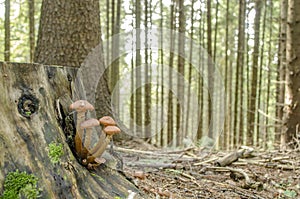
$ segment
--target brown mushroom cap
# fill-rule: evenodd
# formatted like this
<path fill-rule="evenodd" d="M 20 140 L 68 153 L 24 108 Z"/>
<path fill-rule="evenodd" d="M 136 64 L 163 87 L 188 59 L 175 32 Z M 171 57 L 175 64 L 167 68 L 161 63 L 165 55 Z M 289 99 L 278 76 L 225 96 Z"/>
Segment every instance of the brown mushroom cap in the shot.
<path fill-rule="evenodd" d="M 98 120 L 93 118 L 91 118 L 89 119 L 84 121 L 80 124 L 80 128 L 82 129 L 89 128 L 97 126 L 101 125 L 100 124 Z"/>
<path fill-rule="evenodd" d="M 105 116 L 99 119 L 100 124 L 104 125 L 105 126 L 115 126 L 116 124 L 116 123 L 113 119 L 113 118 L 109 116 Z"/>
<path fill-rule="evenodd" d="M 92 106 L 87 100 L 78 100 L 76 101 L 70 105 L 70 109 L 75 110 L 78 112 L 83 112 L 87 110 L 94 110 L 93 104 Z"/>
<path fill-rule="evenodd" d="M 108 126 L 104 128 L 103 131 L 108 135 L 112 135 L 120 133 L 121 131 L 118 127 L 114 126 Z"/>

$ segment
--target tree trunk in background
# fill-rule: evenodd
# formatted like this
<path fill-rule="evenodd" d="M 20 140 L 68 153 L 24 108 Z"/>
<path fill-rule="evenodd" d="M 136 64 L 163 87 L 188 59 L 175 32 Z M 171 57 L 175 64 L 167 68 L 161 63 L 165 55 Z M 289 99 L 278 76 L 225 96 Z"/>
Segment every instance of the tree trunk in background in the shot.
<path fill-rule="evenodd" d="M 267 83 L 266 102 L 266 115 L 269 115 L 269 111 L 270 103 L 271 102 L 270 98 L 271 76 L 271 72 L 272 56 L 272 40 L 273 28 L 271 25 L 269 28 L 269 32 L 268 51 L 268 60 L 267 65 L 268 69 L 267 74 Z M 270 140 L 269 129 L 269 117 L 267 117 L 266 120 L 266 130 L 264 138 L 265 142 L 264 148 L 267 149 L 268 145 L 268 143 L 271 139 Z M 273 22 L 273 2 L 270 0 L 269 0 L 270 8 L 270 21 Z M 267 8 L 266 6 L 265 10 Z M 276 134 L 276 131 L 275 132 Z"/>
<path fill-rule="evenodd" d="M 106 39 L 107 39 L 111 36 L 110 33 L 110 6 L 109 1 L 111 0 L 106 0 Z M 106 63 L 109 63 L 110 57 L 110 47 L 109 43 L 107 43 L 106 48 L 107 57 L 106 58 Z"/>
<path fill-rule="evenodd" d="M 174 114 L 173 107 L 173 95 L 172 91 L 173 87 L 173 78 L 171 69 L 173 68 L 174 55 L 174 51 L 175 35 L 173 35 L 172 30 L 176 29 L 175 28 L 175 16 L 174 18 L 175 11 L 174 7 L 175 5 L 174 0 L 172 0 L 171 3 L 171 9 L 170 28 L 170 46 L 169 65 L 170 68 L 169 73 L 169 82 L 168 103 L 168 107 L 167 122 L 168 120 L 167 129 L 167 138 L 167 143 L 172 146 L 173 144 L 173 137 L 174 139 L 173 132 L 173 112 Z"/>
<path fill-rule="evenodd" d="M 264 111 L 265 105 L 265 100 L 264 96 L 261 91 L 262 90 L 263 74 L 263 66 L 264 62 L 263 58 L 265 55 L 265 42 L 262 42 L 260 49 L 260 53 L 259 72 L 258 80 L 257 93 L 257 110 Z M 258 112 L 257 115 L 257 125 L 255 126 L 256 130 L 255 144 L 258 146 L 261 146 L 259 142 L 260 138 L 263 142 L 263 134 L 265 134 L 265 125 L 264 127 L 265 116 L 261 116 L 261 113 Z M 267 14 L 266 1 L 268 0 L 264 0 L 264 6 L 265 8 L 263 14 L 262 27 L 262 31 L 261 40 L 264 41 L 265 41 L 266 18 Z"/>
<path fill-rule="evenodd" d="M 0 79 L 0 102 L 3 106 L 0 106 L 0 124 L 0 184 L 3 185 L 5 177 L 8 173 L 16 170 L 23 171 L 34 174 L 38 179 L 38 188 L 41 189 L 40 198 L 59 198 L 63 199 L 76 198 L 114 198 L 119 197 L 126 198 L 128 195 L 128 190 L 139 192 L 134 185 L 127 181 L 123 174 L 117 171 L 121 168 L 111 165 L 115 162 L 110 159 L 103 165 L 91 172 L 78 163 L 66 141 L 65 134 L 69 126 L 66 125 L 66 116 L 72 115 L 68 107 L 71 102 L 74 80 L 75 68 L 45 66 L 34 64 L 17 64 L 13 63 L 9 64 L 0 62 L 0 72 L 6 76 Z M 62 143 L 64 154 L 60 159 L 60 163 L 56 164 L 52 164 L 48 154 L 49 146 L 51 142 Z M 28 104 L 30 105 L 30 115 L 27 114 Z M 71 133 L 72 129 L 67 132 Z M 4 188 L 0 185 L 0 189 Z"/>
<path fill-rule="evenodd" d="M 11 41 L 10 34 L 10 0 L 5 0 L 5 17 L 4 24 L 5 34 L 4 55 L 4 61 L 10 61 L 10 39 Z"/>
<path fill-rule="evenodd" d="M 257 109 L 256 108 L 257 85 L 258 71 L 258 60 L 259 56 L 260 30 L 260 26 L 261 6 L 261 0 L 256 0 L 255 3 L 255 9 L 256 11 L 254 23 L 254 29 L 255 31 L 254 40 L 253 61 L 251 87 L 250 102 L 248 110 L 248 115 L 249 113 L 248 120 L 247 143 L 247 145 L 252 146 L 253 144 L 254 131 L 255 123 L 255 117 Z"/>
<path fill-rule="evenodd" d="M 194 8 L 193 10 L 195 0 L 192 0 L 191 9 L 192 7 L 191 14 L 191 31 L 190 35 L 189 60 L 188 65 L 189 63 L 188 74 L 188 81 L 189 85 L 187 93 L 187 102 L 186 106 L 187 106 L 185 122 L 184 135 L 185 137 L 188 136 L 188 132 L 190 124 L 189 121 L 192 119 L 189 119 L 190 112 L 191 94 L 192 70 L 193 66 L 192 65 L 193 53 L 192 49 L 193 49 L 194 24 Z"/>
<path fill-rule="evenodd" d="M 163 0 L 160 0 L 160 18 L 161 16 L 160 22 L 160 26 L 159 26 L 161 30 L 160 33 L 160 38 L 161 44 L 160 42 L 161 47 L 160 52 L 160 59 L 161 71 L 161 75 L 160 79 L 161 85 L 163 85 L 164 79 L 165 78 L 164 73 L 164 67 L 163 69 L 164 61 L 164 48 L 163 35 L 164 33 L 162 27 L 163 29 L 163 18 L 164 20 L 163 11 Z M 165 95 L 165 91 L 164 87 L 165 86 L 161 86 L 161 107 L 160 118 L 163 119 L 164 117 L 164 110 L 165 98 L 164 100 Z M 168 136 L 165 136 L 164 132 L 165 132 L 163 128 L 161 131 L 160 146 L 165 146 L 165 141 L 167 141 Z M 158 120 L 157 122 L 159 122 Z"/>
<path fill-rule="evenodd" d="M 279 52 L 278 75 L 277 79 L 279 83 L 277 87 L 278 88 L 277 97 L 277 102 L 276 111 L 277 119 L 281 122 L 277 122 L 274 124 L 279 125 L 276 129 L 275 139 L 278 143 L 282 143 L 281 146 L 285 145 L 285 132 L 281 127 L 284 113 L 283 111 L 285 99 L 285 78 L 287 73 L 286 72 L 286 41 L 287 11 L 287 0 L 281 0 L 281 10 L 280 19 L 281 17 L 280 26 L 280 35 Z"/>
<path fill-rule="evenodd" d="M 203 129 L 204 111 L 204 91 L 203 87 L 204 85 L 203 81 L 203 77 L 199 76 L 198 81 L 198 92 L 197 92 L 199 111 L 197 121 L 198 121 L 197 138 L 197 140 L 200 140 L 202 138 L 203 134 Z M 200 10 L 199 29 L 199 36 L 200 42 L 199 40 L 200 46 L 204 46 L 204 31 L 205 33 L 203 14 L 202 10 Z M 200 51 L 199 58 L 199 63 L 202 71 L 204 71 L 204 63 L 203 56 L 204 58 L 203 51 Z"/>
<path fill-rule="evenodd" d="M 225 41 L 225 93 L 227 94 L 226 99 L 226 105 L 227 109 L 225 121 L 225 125 L 224 130 L 225 128 L 224 135 L 223 149 L 229 150 L 230 146 L 231 122 L 231 97 L 230 90 L 231 84 L 229 84 L 230 80 L 230 75 L 231 71 L 229 63 L 229 58 L 228 54 L 229 46 L 229 23 L 230 25 L 229 18 L 229 4 L 230 6 L 229 0 L 226 0 L 226 22 Z"/>
<path fill-rule="evenodd" d="M 148 138 L 152 137 L 151 136 L 151 84 L 146 84 L 145 86 L 145 90 L 144 94 L 145 102 L 144 106 L 145 110 L 144 114 L 145 122 L 144 120 L 145 129 L 144 127 L 145 136 Z M 144 72 L 145 78 L 145 82 L 150 82 L 151 77 L 150 72 L 151 67 L 151 63 L 149 64 L 150 59 L 149 58 L 149 51 L 151 51 L 151 49 L 148 49 L 148 32 L 146 31 L 145 40 L 145 47 L 146 45 L 145 54 L 145 63 L 146 63 L 145 67 L 146 67 Z M 147 30 L 148 26 L 149 17 L 149 13 L 148 11 L 151 5 L 149 7 L 149 3 L 148 0 L 144 0 L 145 4 L 145 10 L 144 8 L 145 14 L 145 18 L 144 25 L 146 30 Z"/>
<path fill-rule="evenodd" d="M 243 98 L 242 100 L 243 92 L 242 86 L 243 76 L 244 59 L 245 33 L 245 21 L 246 1 L 244 0 L 240 0 L 239 7 L 239 15 L 238 36 L 238 51 L 237 56 L 236 71 L 235 80 L 236 78 L 235 88 L 235 92 L 234 115 L 234 122 L 233 129 L 235 137 L 235 146 L 237 146 L 241 144 L 243 135 L 242 126 L 239 126 L 241 123 L 238 122 L 243 119 L 239 113 L 242 111 L 243 105 Z"/>
<path fill-rule="evenodd" d="M 207 63 L 208 77 L 208 88 L 209 92 L 208 103 L 208 110 L 207 114 L 208 122 L 211 123 L 213 118 L 212 119 L 213 112 L 212 112 L 213 92 L 213 82 L 214 84 L 213 77 L 213 64 L 210 59 L 212 59 L 212 36 L 211 13 L 211 0 L 207 0 L 207 43 L 207 52 L 209 56 Z M 211 138 L 213 138 L 213 134 L 212 129 L 214 128 L 209 128 L 208 136 Z"/>
<path fill-rule="evenodd" d="M 138 68 L 134 71 L 136 71 L 135 78 L 136 87 L 135 106 L 135 120 L 137 127 L 136 131 L 139 135 L 143 135 L 142 132 L 143 129 L 141 128 L 142 124 L 142 111 L 143 113 L 142 106 L 142 88 L 140 88 L 142 79 L 141 72 L 141 68 Z M 140 51 L 141 45 L 140 31 L 141 19 L 141 0 L 136 0 L 135 5 L 135 11 L 136 17 L 135 21 L 136 35 L 136 52 L 135 63 L 135 67 L 141 67 L 141 49 Z"/>
<path fill-rule="evenodd" d="M 288 72 L 286 100 L 287 107 L 286 105 L 285 110 L 285 134 L 286 144 L 290 143 L 296 135 L 299 136 L 300 114 L 300 105 L 299 107 L 300 99 L 300 94 L 299 90 L 300 86 L 300 72 L 299 74 L 300 68 L 300 60 L 298 56 L 300 55 L 300 42 L 299 38 L 300 32 L 300 25 L 299 21 L 300 15 L 300 1 L 292 0 L 288 0 L 287 25 L 287 36 L 286 55 Z"/>
<path fill-rule="evenodd" d="M 35 21 L 34 23 L 35 7 L 34 0 L 28 0 L 28 7 L 29 13 L 28 11 L 29 23 L 29 38 L 30 54 L 30 62 L 33 62 L 34 56 L 35 40 Z"/>
<path fill-rule="evenodd" d="M 178 46 L 178 66 L 177 64 L 178 69 L 178 73 L 184 77 L 185 69 L 184 64 L 185 66 L 185 57 L 186 56 L 182 57 L 185 53 L 184 51 L 185 47 L 185 18 L 184 4 L 183 0 L 179 0 L 179 25 Z M 177 91 L 179 96 L 177 96 L 178 98 L 176 110 L 176 135 L 177 133 L 176 142 L 177 146 L 181 146 L 182 144 L 184 131 L 183 133 L 183 120 L 182 116 L 184 115 L 184 105 L 183 107 L 184 102 L 185 92 L 183 82 L 181 82 L 181 78 L 179 76 L 177 79 Z"/>
<path fill-rule="evenodd" d="M 111 92 L 114 92 L 114 99 L 111 100 L 113 100 L 114 110 L 115 113 L 120 114 L 119 103 L 120 92 L 119 89 L 114 89 L 114 88 L 116 84 L 119 80 L 119 69 L 120 65 L 119 54 L 119 46 L 120 34 L 119 36 L 120 30 L 120 25 L 121 5 L 121 0 L 117 0 L 117 6 L 116 15 L 113 14 L 112 18 L 115 16 L 116 20 L 112 19 L 112 27 L 113 32 L 112 35 L 114 39 L 112 41 L 112 45 L 111 52 L 112 50 L 111 57 L 111 68 L 110 72 Z M 112 0 L 112 9 L 114 14 L 114 10 L 115 2 L 114 4 Z"/>
<path fill-rule="evenodd" d="M 80 1 L 80 0 L 69 1 L 61 4 L 55 1 L 45 0 L 42 5 L 41 17 L 37 44 L 34 62 L 39 63 L 55 65 L 60 65 L 74 67 L 80 67 L 85 59 L 92 49 L 101 44 L 100 41 L 100 27 L 99 2 L 95 0 Z M 106 73 L 100 78 L 97 90 L 96 100 L 97 102 L 95 107 L 97 114 L 100 118 L 105 115 L 112 115 L 110 104 L 110 93 L 108 87 L 107 76 Z M 105 70 L 104 60 L 101 53 L 101 59 L 100 61 L 102 66 L 99 66 L 101 70 Z"/>

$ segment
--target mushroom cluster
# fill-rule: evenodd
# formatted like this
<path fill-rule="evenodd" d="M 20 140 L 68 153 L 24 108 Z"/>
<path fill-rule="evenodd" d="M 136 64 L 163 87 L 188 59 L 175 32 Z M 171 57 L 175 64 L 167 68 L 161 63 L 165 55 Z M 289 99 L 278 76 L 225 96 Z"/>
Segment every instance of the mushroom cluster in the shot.
<path fill-rule="evenodd" d="M 76 112 L 76 123 L 75 146 L 75 150 L 77 154 L 82 160 L 82 164 L 86 166 L 90 169 L 95 167 L 103 163 L 105 163 L 105 159 L 101 157 L 111 140 L 113 135 L 120 133 L 120 129 L 116 126 L 116 122 L 112 118 L 108 116 L 103 117 L 98 120 L 93 118 L 86 118 L 87 111 L 91 111 L 95 109 L 88 101 L 84 100 L 78 100 L 70 105 L 70 109 L 75 110 Z M 93 147 L 90 147 L 93 128 L 102 124 L 103 129 L 98 141 Z"/>

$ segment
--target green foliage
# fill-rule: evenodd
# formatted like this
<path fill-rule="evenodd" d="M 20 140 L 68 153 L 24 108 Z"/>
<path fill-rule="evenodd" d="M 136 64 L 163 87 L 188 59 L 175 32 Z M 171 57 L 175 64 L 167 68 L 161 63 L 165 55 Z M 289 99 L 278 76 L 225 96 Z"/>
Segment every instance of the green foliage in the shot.
<path fill-rule="evenodd" d="M 294 198 L 298 195 L 297 194 L 294 190 L 286 190 L 285 192 L 284 190 L 284 195 L 289 198 Z"/>
<path fill-rule="evenodd" d="M 50 158 L 52 163 L 54 164 L 59 162 L 61 157 L 63 154 L 63 146 L 60 142 L 60 144 L 57 144 L 53 142 L 51 142 L 48 147 L 49 147 L 49 150 L 48 155 Z"/>
<path fill-rule="evenodd" d="M 21 198 L 34 199 L 38 197 L 40 191 L 37 187 L 37 184 L 38 178 L 36 177 L 32 174 L 28 174 L 24 171 L 25 172 L 19 172 L 17 169 L 15 172 L 11 172 L 6 176 L 4 184 L 4 192 L 2 197 L 1 195 L 1 199 L 14 199 Z"/>

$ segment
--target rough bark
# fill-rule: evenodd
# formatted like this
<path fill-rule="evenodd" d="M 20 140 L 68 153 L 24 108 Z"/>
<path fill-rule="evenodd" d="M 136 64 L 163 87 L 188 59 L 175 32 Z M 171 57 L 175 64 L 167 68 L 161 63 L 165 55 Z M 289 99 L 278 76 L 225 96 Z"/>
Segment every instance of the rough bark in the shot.
<path fill-rule="evenodd" d="M 299 13 L 300 7 L 300 1 L 290 0 L 288 2 L 287 25 L 287 37 L 286 54 L 288 73 L 287 83 L 286 104 L 288 104 L 285 109 L 285 133 L 286 143 L 291 142 L 296 135 L 299 134 L 300 116 L 300 108 L 299 104 L 300 98 L 300 80 L 299 82 L 300 74 L 300 60 L 298 56 L 300 55 L 300 42 L 299 38 L 300 32 L 300 11 Z"/>
<path fill-rule="evenodd" d="M 0 80 L 1 97 L 0 95 L 0 119 L 1 123 L 0 130 L 0 184 L 3 184 L 5 177 L 8 173 L 17 169 L 21 171 L 26 171 L 35 175 L 39 179 L 38 186 L 41 190 L 41 198 L 105 198 L 126 197 L 128 194 L 127 190 L 138 191 L 119 171 L 120 166 L 112 166 L 116 163 L 114 156 L 107 155 L 108 162 L 98 168 L 94 171 L 89 171 L 78 163 L 69 146 L 65 134 L 68 128 L 64 119 L 69 114 L 62 99 L 69 99 L 71 102 L 74 77 L 74 69 L 60 67 L 46 66 L 35 64 L 22 64 L 0 63 L 0 71 L 3 76 Z M 51 163 L 48 153 L 48 147 L 51 142 L 62 143 L 64 152 L 59 164 L 55 164 Z M 1 185 L 0 192 L 4 191 Z M 61 126 L 65 127 L 63 132 Z M 27 114 L 28 108 L 30 112 Z"/>

